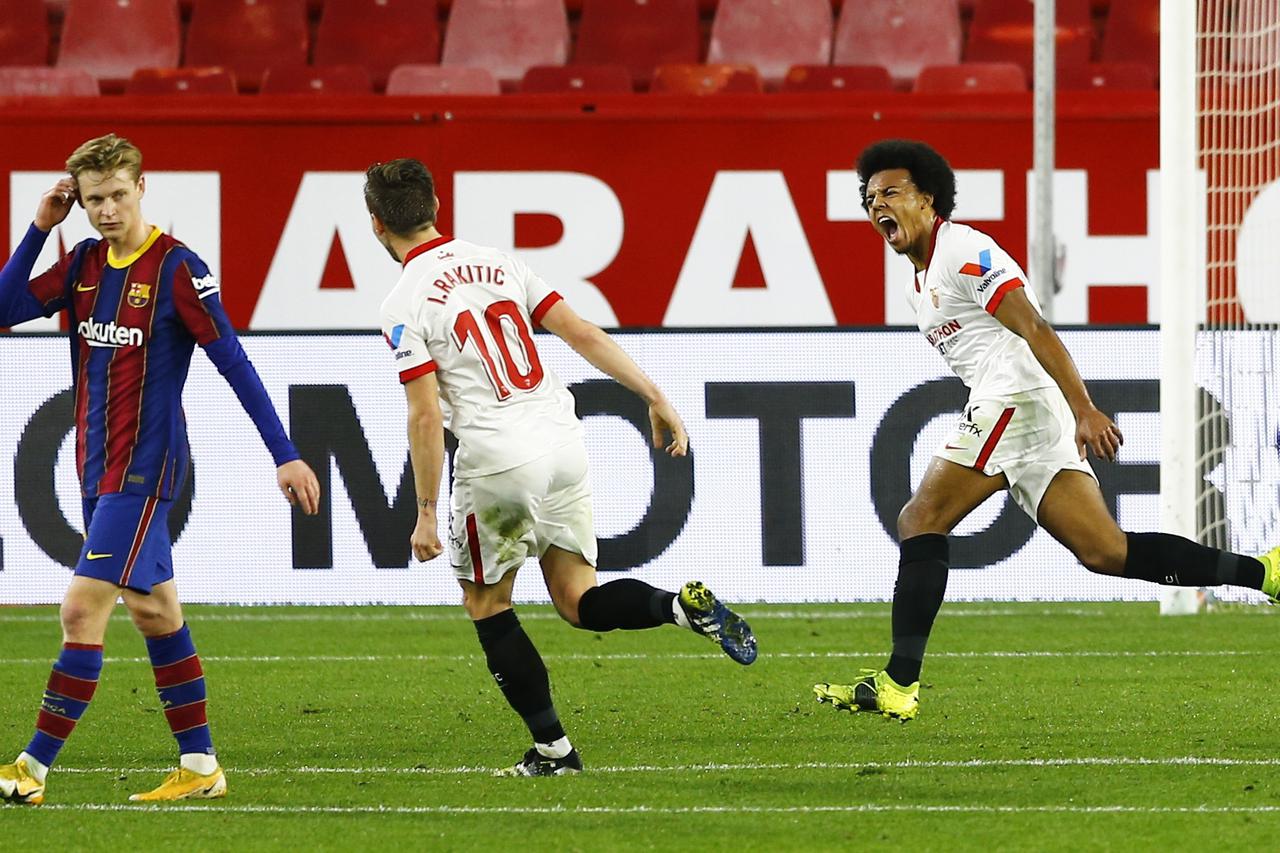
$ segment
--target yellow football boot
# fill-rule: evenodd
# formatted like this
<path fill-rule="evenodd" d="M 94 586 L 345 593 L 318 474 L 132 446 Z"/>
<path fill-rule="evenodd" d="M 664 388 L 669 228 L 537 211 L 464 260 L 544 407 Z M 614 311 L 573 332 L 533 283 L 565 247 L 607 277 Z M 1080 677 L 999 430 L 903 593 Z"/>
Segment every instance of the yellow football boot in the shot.
<path fill-rule="evenodd" d="M 12 764 L 0 766 L 0 800 L 20 804 L 40 805 L 44 800 L 45 785 L 37 780 L 31 773 L 25 760 L 20 759 Z"/>
<path fill-rule="evenodd" d="M 201 775 L 193 771 L 180 767 L 169 774 L 158 788 L 148 792 L 129 795 L 129 800 L 133 802 L 161 802 L 194 799 L 214 799 L 226 796 L 227 786 L 223 770 L 219 768 L 209 775 Z"/>
<path fill-rule="evenodd" d="M 1280 603 L 1280 545 L 1266 553 L 1255 558 L 1263 564 L 1265 572 L 1262 590 L 1268 597 L 1271 604 Z"/>
<path fill-rule="evenodd" d="M 813 690 L 818 702 L 829 702 L 838 710 L 877 712 L 886 717 L 905 721 L 917 717 L 919 701 L 919 681 L 905 687 L 897 684 L 884 670 L 863 669 L 861 680 L 851 685 L 821 683 L 815 684 Z"/>

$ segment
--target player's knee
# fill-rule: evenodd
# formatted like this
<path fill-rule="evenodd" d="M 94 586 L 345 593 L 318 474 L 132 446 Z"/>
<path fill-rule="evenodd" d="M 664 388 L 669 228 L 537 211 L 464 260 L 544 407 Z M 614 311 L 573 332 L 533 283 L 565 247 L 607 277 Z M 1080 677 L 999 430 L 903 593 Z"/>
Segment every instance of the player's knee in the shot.
<path fill-rule="evenodd" d="M 63 601 L 60 610 L 60 619 L 64 632 L 68 636 L 79 636 L 99 618 L 96 609 L 89 606 L 84 602 L 73 599 Z"/>
<path fill-rule="evenodd" d="M 1118 549 L 1107 543 L 1092 542 L 1086 545 L 1074 547 L 1073 552 L 1081 564 L 1090 571 L 1105 575 L 1118 576 L 1124 574 L 1125 554 L 1123 549 Z"/>
<path fill-rule="evenodd" d="M 928 532 L 932 532 L 934 526 L 932 515 L 926 507 L 914 498 L 901 509 L 897 521 L 897 530 L 900 541 Z"/>

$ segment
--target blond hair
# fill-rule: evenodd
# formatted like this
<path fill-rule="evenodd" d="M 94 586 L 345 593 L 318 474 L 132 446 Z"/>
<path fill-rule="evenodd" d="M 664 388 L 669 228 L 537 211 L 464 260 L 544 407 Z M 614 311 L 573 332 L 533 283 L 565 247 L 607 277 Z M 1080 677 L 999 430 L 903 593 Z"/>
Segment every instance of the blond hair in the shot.
<path fill-rule="evenodd" d="M 66 160 L 66 169 L 73 178 L 78 178 L 81 173 L 88 171 L 98 172 L 109 176 L 121 169 L 127 169 L 136 181 L 140 178 L 142 169 L 142 155 L 140 150 L 128 140 L 112 133 L 83 142 Z"/>

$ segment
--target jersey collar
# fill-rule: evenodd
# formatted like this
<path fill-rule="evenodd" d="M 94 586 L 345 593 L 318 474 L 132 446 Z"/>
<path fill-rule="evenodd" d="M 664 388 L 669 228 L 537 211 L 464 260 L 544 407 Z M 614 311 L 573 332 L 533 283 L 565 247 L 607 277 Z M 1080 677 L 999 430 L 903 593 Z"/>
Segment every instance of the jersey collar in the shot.
<path fill-rule="evenodd" d="M 112 248 L 108 245 L 107 256 L 107 262 L 110 267 L 120 269 L 129 267 L 148 250 L 163 233 L 157 226 L 153 226 L 151 233 L 139 248 L 124 258 L 115 258 Z"/>
<path fill-rule="evenodd" d="M 416 246 L 407 253 L 402 264 L 402 268 L 415 258 L 420 255 L 453 240 L 451 236 L 442 235 L 434 239 Z"/>

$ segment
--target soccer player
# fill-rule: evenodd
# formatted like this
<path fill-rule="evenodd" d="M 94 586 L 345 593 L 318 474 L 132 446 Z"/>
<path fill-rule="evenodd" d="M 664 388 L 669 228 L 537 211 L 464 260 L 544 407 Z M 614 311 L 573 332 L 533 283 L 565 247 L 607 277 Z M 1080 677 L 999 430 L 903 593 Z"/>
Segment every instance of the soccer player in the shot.
<path fill-rule="evenodd" d="M 916 274 L 905 290 L 921 331 L 971 391 L 956 430 L 935 454 L 917 490 L 899 515 L 900 561 L 892 608 L 892 653 L 883 671 L 865 670 L 854 684 L 819 683 L 813 688 L 818 699 L 841 709 L 875 712 L 905 721 L 917 715 L 920 671 L 927 640 L 945 592 L 949 559 L 947 534 L 998 489 L 1008 489 L 1019 506 L 1066 547 L 1091 571 L 1170 585 L 1198 587 L 1225 584 L 1260 589 L 1275 601 L 1280 593 L 1280 547 L 1256 559 L 1213 549 L 1173 534 L 1123 532 L 1110 515 L 1085 452 L 1113 461 L 1124 439 L 1113 421 L 1094 406 L 1078 371 L 1055 331 L 1045 320 L 1018 264 L 986 234 L 951 220 L 956 193 L 954 172 L 940 154 L 923 142 L 885 139 L 870 146 L 857 159 L 863 203 L 874 228 L 894 251 L 912 261 Z"/>
<path fill-rule="evenodd" d="M 202 668 L 175 591 L 167 515 L 188 474 L 189 448 L 180 397 L 195 344 L 199 343 L 235 392 L 275 459 L 278 485 L 290 502 L 309 514 L 318 511 L 319 482 L 290 442 L 257 374 L 240 345 L 220 303 L 218 281 L 190 248 L 145 221 L 139 205 L 146 191 L 140 150 L 114 134 L 85 141 L 65 162 L 69 174 L 42 195 L 31 227 L 0 273 L 0 327 L 65 311 L 71 338 L 77 469 L 82 488 L 85 542 L 60 610 L 64 644 L 47 683 L 33 738 L 13 764 L 0 766 L 0 799 L 36 805 L 44 801 L 47 772 L 93 697 L 102 667 L 105 630 L 117 599 L 122 598 L 146 643 L 160 700 L 179 748 L 179 766 L 154 790 L 129 797 L 136 802 L 215 798 L 226 795 L 226 778 L 217 760 L 206 717 L 206 690 Z M 50 229 L 64 220 L 77 201 L 102 239 L 85 239 L 44 274 L 29 278 Z"/>
<path fill-rule="evenodd" d="M 430 560 L 444 551 L 437 535 L 436 503 L 444 458 L 443 428 L 447 425 L 457 439 L 450 512 L 449 557 L 489 667 L 505 698 L 527 725 L 535 745 L 504 775 L 547 776 L 581 772 L 582 764 L 553 706 L 546 666 L 512 610 L 512 585 L 527 556 L 539 558 L 546 586 L 560 616 L 574 626 L 593 631 L 649 628 L 673 622 L 715 640 L 734 661 L 749 665 L 757 655 L 756 640 L 745 620 L 728 609 L 700 582 L 687 582 L 677 596 L 633 578 L 597 585 L 595 567 L 597 552 L 585 447 L 572 396 L 541 360 L 531 331 L 538 324 L 561 338 L 592 364 L 648 402 L 653 444 L 678 457 L 687 454 L 687 436 L 682 421 L 661 391 L 601 329 L 579 317 L 560 296 L 522 262 L 502 252 L 439 234 L 435 226 L 438 205 L 432 175 L 419 160 L 403 159 L 372 165 L 366 172 L 365 198 L 377 239 L 403 267 L 401 278 L 382 305 L 383 326 L 408 402 L 409 443 L 419 509 L 410 544 L 417 559 Z"/>

